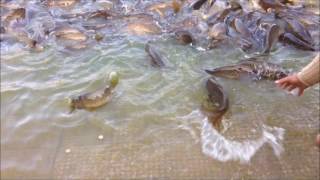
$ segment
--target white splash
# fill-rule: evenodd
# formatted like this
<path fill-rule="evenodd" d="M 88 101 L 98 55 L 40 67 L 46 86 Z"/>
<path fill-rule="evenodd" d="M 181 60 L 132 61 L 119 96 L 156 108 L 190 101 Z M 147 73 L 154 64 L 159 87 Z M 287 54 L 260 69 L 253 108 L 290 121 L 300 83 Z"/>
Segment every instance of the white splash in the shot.
<path fill-rule="evenodd" d="M 238 160 L 242 163 L 247 163 L 264 144 L 267 143 L 272 147 L 276 156 L 280 156 L 283 149 L 281 142 L 283 139 L 284 129 L 275 127 L 271 128 L 272 127 L 263 126 L 263 130 L 262 135 L 259 139 L 253 140 L 246 140 L 242 142 L 235 141 L 229 140 L 223 136 L 209 123 L 207 118 L 203 119 L 203 124 L 201 134 L 202 149 L 203 153 L 211 157 L 220 161 Z"/>

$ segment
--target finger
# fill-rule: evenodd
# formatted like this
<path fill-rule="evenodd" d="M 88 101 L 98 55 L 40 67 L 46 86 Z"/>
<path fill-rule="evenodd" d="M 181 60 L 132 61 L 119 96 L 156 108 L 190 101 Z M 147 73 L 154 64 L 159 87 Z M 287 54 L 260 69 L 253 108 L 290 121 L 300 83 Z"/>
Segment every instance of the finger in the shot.
<path fill-rule="evenodd" d="M 289 86 L 288 86 L 287 90 L 290 91 L 291 91 L 297 87 L 295 85 L 291 85 Z"/>
<path fill-rule="evenodd" d="M 287 81 L 288 81 L 288 77 L 287 77 L 280 79 L 274 82 L 277 84 L 282 84 Z"/>
<path fill-rule="evenodd" d="M 298 96 L 301 96 L 303 94 L 304 90 L 303 88 L 299 88 L 299 91 Z"/>
<path fill-rule="evenodd" d="M 290 84 L 286 82 L 283 83 L 279 86 L 283 89 L 287 89 L 285 88 Z"/>

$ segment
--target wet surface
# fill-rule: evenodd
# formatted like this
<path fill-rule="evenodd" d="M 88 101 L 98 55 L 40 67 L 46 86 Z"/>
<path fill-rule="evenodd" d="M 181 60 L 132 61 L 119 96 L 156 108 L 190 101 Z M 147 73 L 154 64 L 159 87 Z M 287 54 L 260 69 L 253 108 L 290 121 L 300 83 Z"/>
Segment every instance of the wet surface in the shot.
<path fill-rule="evenodd" d="M 98 42 L 94 39 L 96 34 L 76 26 L 79 32 L 84 33 L 86 38 L 78 33 L 70 42 L 60 41 L 53 34 L 47 39 L 43 50 L 38 52 L 26 48 L 20 43 L 1 43 L 1 178 L 6 179 L 65 178 L 121 178 L 216 179 L 319 179 L 319 150 L 314 144 L 316 135 L 319 131 L 319 85 L 309 88 L 302 97 L 295 97 L 281 90 L 271 81 L 241 81 L 217 78 L 228 94 L 230 106 L 222 121 L 223 129 L 219 132 L 212 127 L 200 110 L 201 106 L 207 95 L 205 83 L 209 76 L 204 70 L 236 63 L 249 56 L 238 47 L 229 44 L 207 51 L 201 51 L 194 47 L 181 45 L 171 37 L 157 35 L 159 25 L 150 23 L 147 16 L 143 16 L 144 24 L 134 25 L 142 18 L 139 14 L 139 18 L 131 17 L 118 20 L 118 24 L 107 23 L 100 32 L 104 38 Z M 113 71 L 119 72 L 120 80 L 110 103 L 94 111 L 79 110 L 70 114 L 66 98 L 92 91 L 107 83 L 108 74 Z M 278 43 L 271 52 L 268 61 L 279 65 L 292 72 L 298 71 L 315 56 L 314 52 L 298 50 Z M 152 43 L 166 60 L 166 66 L 162 68 L 153 67 L 145 50 L 145 43 L 153 39 Z M 55 9 L 51 12 L 58 17 L 67 7 Z M 127 3 L 123 8 L 129 13 L 134 4 Z M 127 21 L 134 21 L 131 32 L 127 28 Z M 79 6 L 66 3 L 65 6 L 73 6 L 76 13 Z M 109 7 L 109 3 L 100 1 L 101 6 Z M 84 8 L 94 8 L 89 2 Z M 164 17 L 173 12 L 169 9 Z M 40 17 L 47 17 L 44 12 Z"/>

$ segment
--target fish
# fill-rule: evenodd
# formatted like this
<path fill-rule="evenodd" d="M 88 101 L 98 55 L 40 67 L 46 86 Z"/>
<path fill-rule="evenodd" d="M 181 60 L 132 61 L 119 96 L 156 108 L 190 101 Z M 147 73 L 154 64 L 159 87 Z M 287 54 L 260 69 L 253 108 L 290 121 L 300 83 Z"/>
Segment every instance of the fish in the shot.
<path fill-rule="evenodd" d="M 174 11 L 175 14 L 176 12 L 176 14 L 180 11 L 181 7 L 181 3 L 179 3 L 175 0 L 173 0 L 172 3 L 172 7 Z"/>
<path fill-rule="evenodd" d="M 119 79 L 119 75 L 115 72 L 111 72 L 109 75 L 110 84 L 103 88 L 97 90 L 93 92 L 86 93 L 73 98 L 69 98 L 70 111 L 69 114 L 73 112 L 76 109 L 85 109 L 91 111 L 92 111 L 108 103 L 111 99 L 111 95 L 112 95 L 114 90 L 118 83 Z"/>
<path fill-rule="evenodd" d="M 192 6 L 193 10 L 197 10 L 201 8 L 202 5 L 206 2 L 208 1 L 206 0 L 198 0 L 195 2 L 194 3 Z"/>
<path fill-rule="evenodd" d="M 221 85 L 217 82 L 215 78 L 212 77 L 207 80 L 206 84 L 206 88 L 208 92 L 208 96 L 206 100 L 202 103 L 201 108 L 202 113 L 204 113 L 215 128 L 220 129 L 223 115 L 226 113 L 229 108 L 229 99 L 227 94 Z"/>
<path fill-rule="evenodd" d="M 80 1 L 78 0 L 57 0 L 59 1 L 55 0 L 47 0 L 43 2 L 43 3 L 49 7 L 54 7 L 67 8 L 73 6 Z"/>
<path fill-rule="evenodd" d="M 281 3 L 277 0 L 258 0 L 258 5 L 259 3 L 260 7 L 266 11 L 270 8 L 275 9 L 285 9 L 286 7 L 285 5 Z"/>
<path fill-rule="evenodd" d="M 208 36 L 211 38 L 218 40 L 225 39 L 227 36 L 227 28 L 225 24 L 226 23 L 219 22 L 215 24 L 210 28 L 210 29 L 208 33 Z"/>
<path fill-rule="evenodd" d="M 316 48 L 302 40 L 298 38 L 294 35 L 290 33 L 284 33 L 284 34 L 280 36 L 279 40 L 286 44 L 288 44 L 292 45 L 296 48 L 304 50 L 315 51 L 316 49 Z"/>
<path fill-rule="evenodd" d="M 313 42 L 312 38 L 309 31 L 308 30 L 304 25 L 297 20 L 292 18 L 284 18 L 287 23 L 286 30 L 286 31 L 293 34 L 298 38 L 309 44 L 312 44 Z"/>
<path fill-rule="evenodd" d="M 163 57 L 159 54 L 161 53 L 159 52 L 149 43 L 147 43 L 145 47 L 145 50 L 150 57 L 152 66 L 158 67 L 162 67 L 166 65 L 165 64 L 163 61 Z"/>
<path fill-rule="evenodd" d="M 175 32 L 175 37 L 178 42 L 184 45 L 185 45 L 189 44 L 194 43 L 194 38 L 190 32 L 182 30 L 178 31 Z"/>
<path fill-rule="evenodd" d="M 273 45 L 277 42 L 280 35 L 280 27 L 278 25 L 275 24 L 271 25 L 271 26 L 267 32 L 264 48 L 263 52 L 261 53 L 269 53 Z"/>
<path fill-rule="evenodd" d="M 127 25 L 127 32 L 131 34 L 138 35 L 153 35 L 160 34 L 161 32 L 161 28 L 155 23 L 151 21 L 152 22 L 143 21 L 145 22 L 134 22 Z"/>
<path fill-rule="evenodd" d="M 251 33 L 244 23 L 239 18 L 235 18 L 233 22 L 234 29 L 243 36 L 248 37 L 246 38 L 251 38 Z"/>
<path fill-rule="evenodd" d="M 26 11 L 25 8 L 18 8 L 16 9 L 15 9 L 10 13 L 6 16 L 4 18 L 4 24 L 7 25 L 11 22 L 14 21 L 18 21 L 24 19 L 25 19 L 26 15 Z"/>
<path fill-rule="evenodd" d="M 60 29 L 59 29 L 54 33 L 57 38 L 59 38 L 67 40 L 81 41 L 85 41 L 87 40 L 87 36 L 79 30 L 74 28 L 68 27 L 64 27 Z"/>
<path fill-rule="evenodd" d="M 286 71 L 278 65 L 276 64 L 265 62 L 266 61 L 257 60 L 254 58 L 253 58 L 241 61 L 237 64 L 220 67 L 210 70 L 204 70 L 209 74 L 218 77 L 226 78 L 231 79 L 235 79 L 237 80 L 248 77 L 253 79 L 254 80 L 272 80 L 272 81 L 280 79 L 285 77 L 288 76 L 288 72 Z"/>

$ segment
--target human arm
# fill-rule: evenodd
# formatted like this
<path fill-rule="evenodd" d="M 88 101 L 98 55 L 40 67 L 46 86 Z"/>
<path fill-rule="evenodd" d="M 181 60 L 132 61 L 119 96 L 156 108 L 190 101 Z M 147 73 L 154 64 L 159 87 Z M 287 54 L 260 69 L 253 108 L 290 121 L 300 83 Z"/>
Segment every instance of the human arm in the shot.
<path fill-rule="evenodd" d="M 290 91 L 296 88 L 298 88 L 299 92 L 298 93 L 299 96 L 302 95 L 304 90 L 309 87 L 317 83 L 319 83 L 320 79 L 320 54 L 318 54 L 312 61 L 297 74 L 290 75 L 275 82 L 276 83 L 282 88 Z"/>

